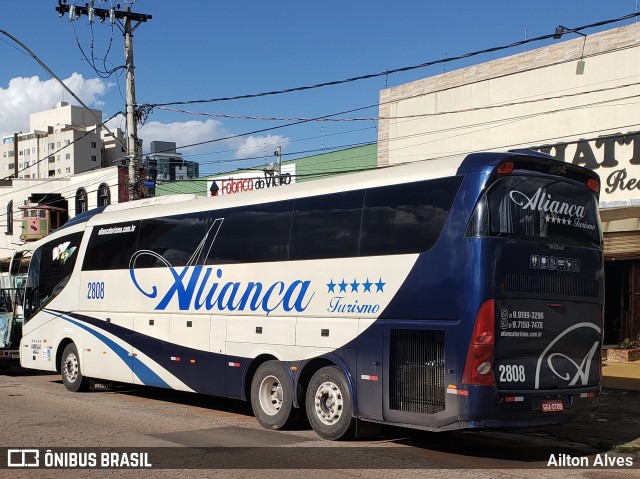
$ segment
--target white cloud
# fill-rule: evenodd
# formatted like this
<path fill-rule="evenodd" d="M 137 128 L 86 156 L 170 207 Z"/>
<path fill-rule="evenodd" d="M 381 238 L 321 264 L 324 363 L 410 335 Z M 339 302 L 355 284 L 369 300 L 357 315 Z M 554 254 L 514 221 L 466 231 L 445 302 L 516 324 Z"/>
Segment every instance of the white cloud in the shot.
<path fill-rule="evenodd" d="M 162 123 L 157 121 L 152 121 L 145 124 L 139 128 L 138 136 L 144 140 L 144 150 L 148 152 L 151 141 L 164 141 L 175 142 L 177 147 L 181 147 L 217 139 L 229 135 L 220 121 L 209 119 L 203 122 L 194 120 L 183 122 Z M 211 151 L 212 147 L 210 143 L 206 143 L 198 147 L 186 148 L 183 150 L 192 152 L 202 149 Z"/>
<path fill-rule="evenodd" d="M 289 138 L 281 135 L 267 135 L 265 136 L 249 136 L 238 146 L 235 155 L 235 159 L 240 159 L 265 156 L 265 149 L 266 151 L 266 157 L 272 157 L 276 147 L 281 146 L 284 150 L 290 142 Z"/>
<path fill-rule="evenodd" d="M 15 77 L 10 80 L 7 88 L 0 88 L 0 135 L 5 136 L 20 131 L 29 131 L 29 114 L 51 109 L 57 102 L 64 101 L 73 104 L 78 104 L 65 89 L 54 79 L 42 80 L 37 76 L 31 77 Z M 100 99 L 112 85 L 98 78 L 86 79 L 80 74 L 74 72 L 70 77 L 62 81 L 85 103 L 93 108 L 101 108 L 103 104 Z"/>

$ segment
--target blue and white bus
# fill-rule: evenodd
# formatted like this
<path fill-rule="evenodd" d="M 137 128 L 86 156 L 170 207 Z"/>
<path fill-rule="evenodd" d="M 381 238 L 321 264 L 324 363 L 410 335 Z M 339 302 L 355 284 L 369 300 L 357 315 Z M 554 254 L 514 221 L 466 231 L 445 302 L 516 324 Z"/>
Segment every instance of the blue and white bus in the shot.
<path fill-rule="evenodd" d="M 582 417 L 597 407 L 601 383 L 601 349 L 604 282 L 602 243 L 598 211 L 599 178 L 594 172 L 529 150 L 503 153 L 478 153 L 455 159 L 425 161 L 271 189 L 212 198 L 163 197 L 109 206 L 83 214 L 38 243 L 32 254 L 25 294 L 21 363 L 24 368 L 60 371 L 67 390 L 84 391 L 91 379 L 176 389 L 251 401 L 257 421 L 269 430 L 291 427 L 305 415 L 320 437 L 336 440 L 351 437 L 360 421 L 436 430 L 559 423 Z"/>

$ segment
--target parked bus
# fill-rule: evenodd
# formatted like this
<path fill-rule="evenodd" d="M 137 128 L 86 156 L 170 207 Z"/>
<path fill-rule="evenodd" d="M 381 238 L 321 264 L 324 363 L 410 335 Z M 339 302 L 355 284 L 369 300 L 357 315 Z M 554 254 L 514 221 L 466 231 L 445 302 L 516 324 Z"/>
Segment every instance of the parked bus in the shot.
<path fill-rule="evenodd" d="M 599 178 L 594 172 L 530 151 L 479 153 L 455 159 L 431 160 L 265 190 L 203 199 L 157 198 L 109 206 L 88 212 L 39 242 L 32 256 L 25 294 L 21 364 L 28 369 L 59 370 L 68 391 L 87 390 L 89 378 L 167 388 L 249 400 L 259 424 L 271 430 L 292 427 L 305 413 L 313 429 L 323 438 L 336 440 L 351 437 L 360 421 L 436 430 L 559 423 L 585 416 L 598 405 L 601 382 L 600 356 L 603 306 L 603 254 L 598 212 Z"/>
<path fill-rule="evenodd" d="M 0 368 L 19 365 L 19 344 L 22 336 L 23 314 L 23 296 L 26 278 L 31 252 L 31 245 L 27 243 L 18 247 L 10 261 L 7 271 L 3 273 L 2 282 L 0 289 Z"/>

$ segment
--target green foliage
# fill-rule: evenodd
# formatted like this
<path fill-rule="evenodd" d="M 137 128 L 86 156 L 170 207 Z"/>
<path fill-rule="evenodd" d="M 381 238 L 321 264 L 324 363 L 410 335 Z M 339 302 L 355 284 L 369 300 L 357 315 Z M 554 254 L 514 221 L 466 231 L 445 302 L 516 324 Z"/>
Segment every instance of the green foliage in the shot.
<path fill-rule="evenodd" d="M 629 349 L 640 348 L 640 333 L 635 340 L 630 338 L 626 338 L 620 342 L 620 346 L 619 344 L 620 349 Z"/>

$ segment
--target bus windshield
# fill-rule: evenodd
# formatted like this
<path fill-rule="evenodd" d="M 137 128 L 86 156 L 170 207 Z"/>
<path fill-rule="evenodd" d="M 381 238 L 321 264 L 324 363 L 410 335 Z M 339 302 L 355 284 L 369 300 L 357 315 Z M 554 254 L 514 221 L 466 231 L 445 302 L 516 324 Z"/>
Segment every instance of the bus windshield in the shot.
<path fill-rule="evenodd" d="M 480 229 L 477 233 L 492 236 L 499 236 L 542 239 L 546 241 L 554 241 L 578 246 L 599 247 L 601 242 L 598 218 L 597 199 L 586 187 L 555 178 L 524 176 L 514 176 L 503 177 L 495 182 L 478 205 L 474 217 Z"/>

